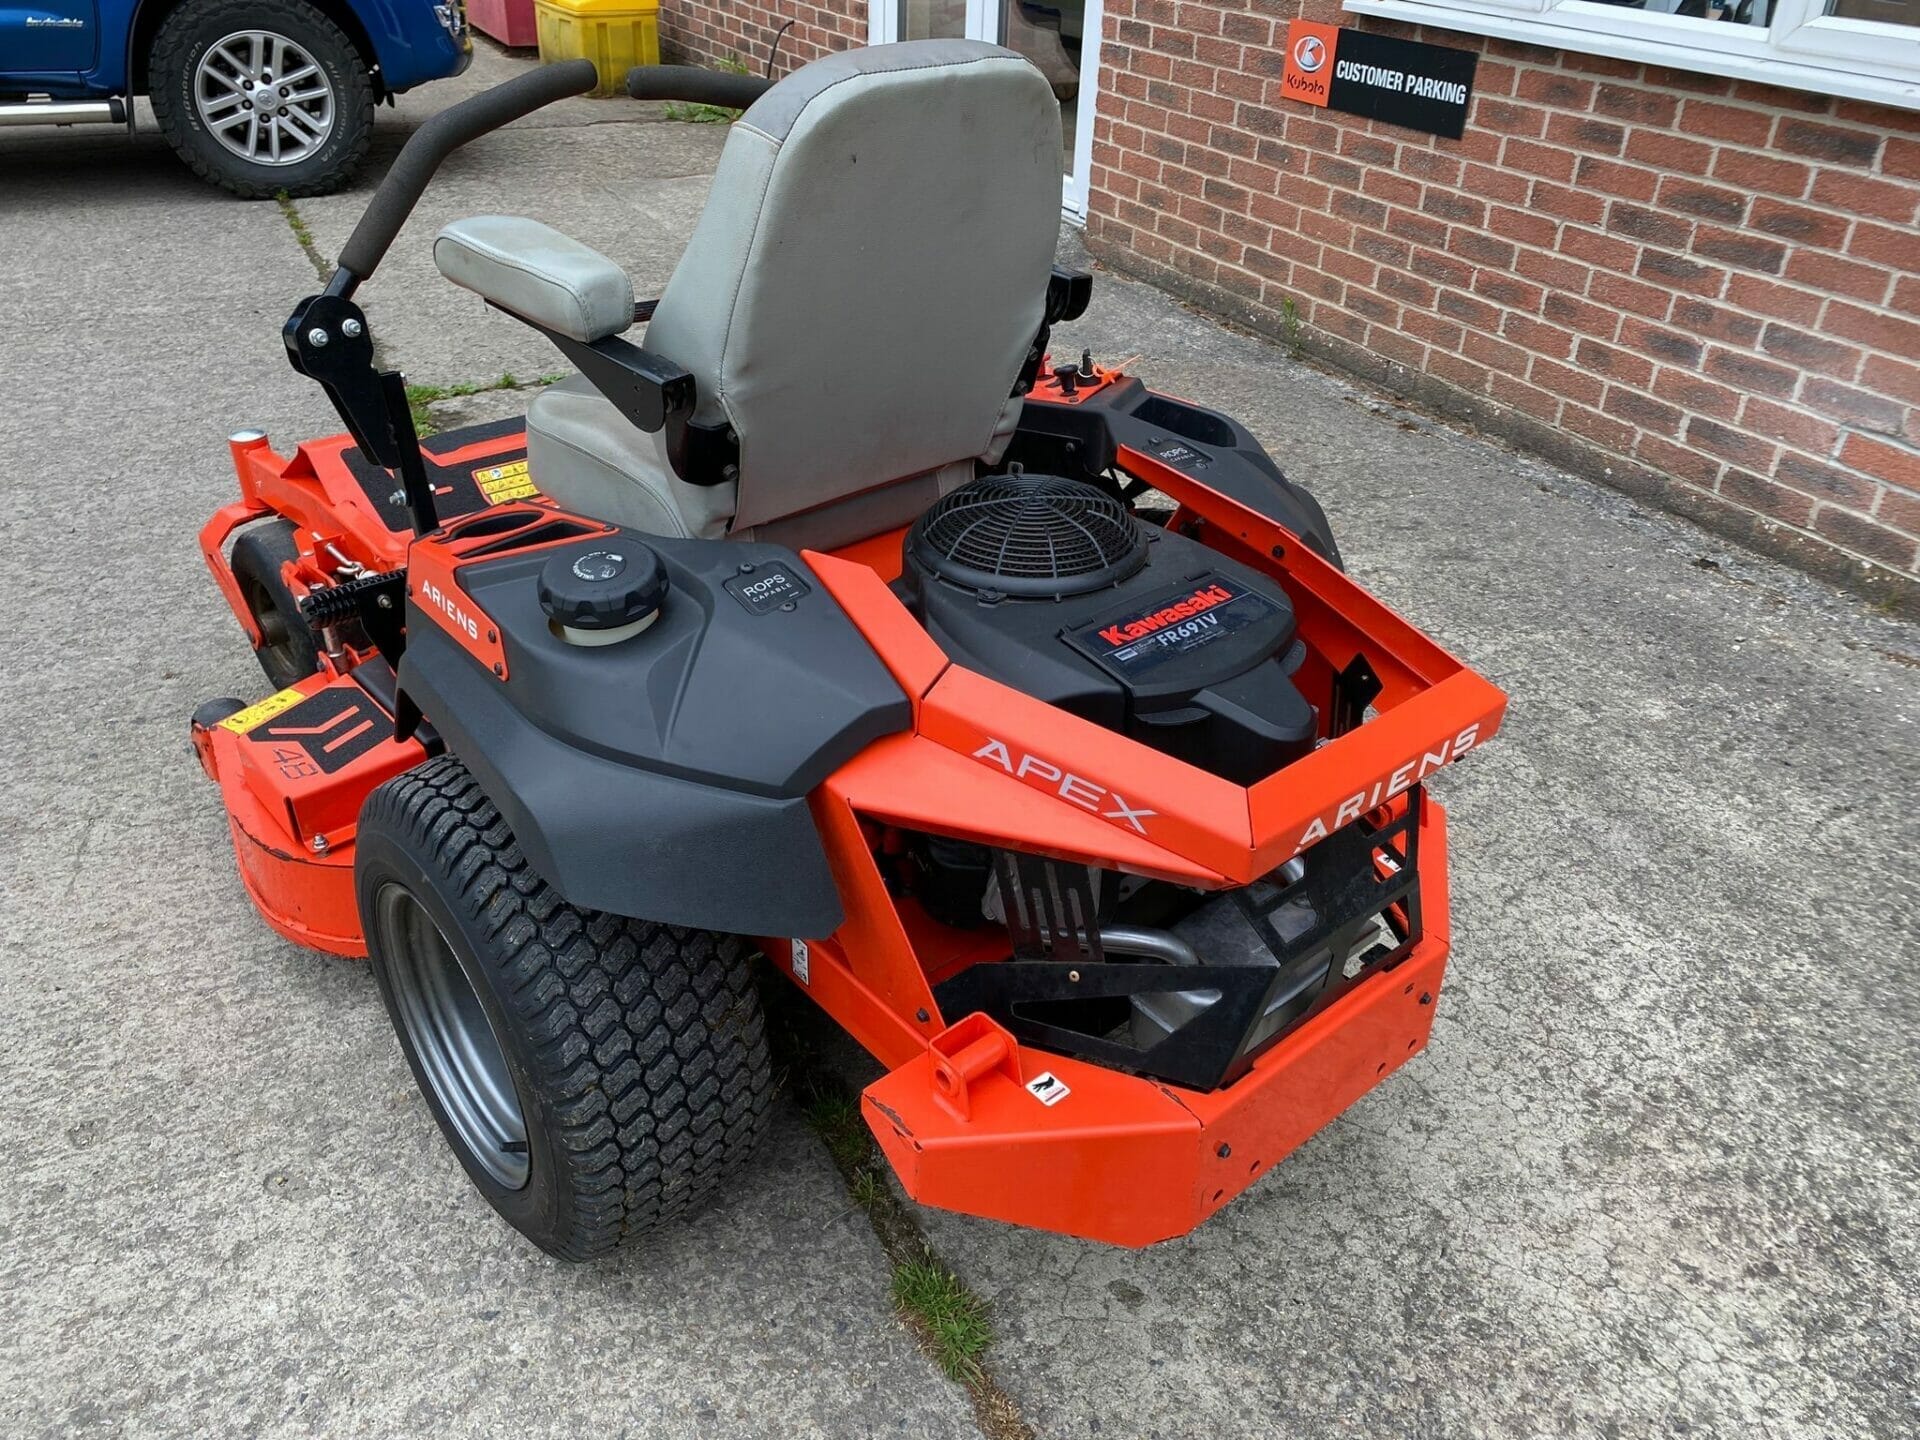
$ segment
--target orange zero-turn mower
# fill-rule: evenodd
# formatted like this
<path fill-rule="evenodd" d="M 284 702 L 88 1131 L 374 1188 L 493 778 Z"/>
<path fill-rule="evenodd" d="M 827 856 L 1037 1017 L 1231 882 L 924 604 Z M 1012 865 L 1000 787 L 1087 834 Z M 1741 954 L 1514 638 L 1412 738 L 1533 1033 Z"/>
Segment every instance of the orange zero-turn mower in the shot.
<path fill-rule="evenodd" d="M 498 214 L 449 223 L 432 245 L 443 275 L 551 339 L 579 373 L 538 395 L 523 420 L 416 440 L 399 375 L 379 370 L 356 288 L 371 275 L 438 165 L 456 146 L 595 83 L 585 61 L 542 68 L 448 109 L 411 138 L 347 245 L 331 284 L 296 307 L 283 336 L 294 367 L 326 387 L 349 432 L 278 454 L 258 432 L 232 438 L 241 497 L 207 523 L 202 550 L 278 692 L 201 706 L 193 740 L 227 807 L 242 880 L 270 926 L 308 947 L 370 958 L 414 1076 L 469 1175 L 507 1220 L 552 1254 L 586 1258 L 697 1207 L 753 1149 L 772 1101 L 767 1041 L 748 962 L 760 950 L 888 1068 L 862 1095 L 862 1112 L 908 1194 L 924 1204 L 1133 1247 L 1189 1232 L 1421 1048 L 1429 1035 L 1448 949 L 1445 818 L 1421 782 L 1493 736 L 1505 697 L 1345 576 L 1324 514 L 1237 422 L 1092 358 L 1053 355 L 1052 330 L 1085 310 L 1091 278 L 1054 267 L 1061 184 L 1058 105 L 1045 78 L 1012 51 L 946 39 L 852 50 L 778 81 L 651 67 L 628 77 L 631 94 L 740 106 L 694 237 L 658 302 L 636 303 L 627 275 L 600 254 L 537 221 Z"/>

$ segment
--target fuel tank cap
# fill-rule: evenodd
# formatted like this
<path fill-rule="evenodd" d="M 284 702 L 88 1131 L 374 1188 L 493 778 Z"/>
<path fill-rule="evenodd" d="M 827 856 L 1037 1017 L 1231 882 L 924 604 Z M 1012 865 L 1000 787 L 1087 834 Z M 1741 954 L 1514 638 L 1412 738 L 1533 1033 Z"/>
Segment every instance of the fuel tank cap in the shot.
<path fill-rule="evenodd" d="M 666 571 L 654 549 L 625 535 L 613 539 L 559 550 L 546 562 L 539 576 L 538 593 L 542 607 L 564 640 L 583 645 L 610 644 L 641 632 L 656 619 L 669 588 Z"/>

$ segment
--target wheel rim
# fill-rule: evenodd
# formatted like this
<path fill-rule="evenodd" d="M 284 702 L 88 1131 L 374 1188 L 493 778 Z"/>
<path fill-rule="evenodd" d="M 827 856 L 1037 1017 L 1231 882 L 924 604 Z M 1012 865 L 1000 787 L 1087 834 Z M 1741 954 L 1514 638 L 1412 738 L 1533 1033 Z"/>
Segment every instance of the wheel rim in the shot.
<path fill-rule="evenodd" d="M 526 1185 L 530 1169 L 524 1116 L 502 1047 L 472 985 L 445 936 L 410 890 L 391 882 L 378 893 L 375 915 L 385 966 L 403 1028 L 433 1094 L 470 1157 L 496 1184 L 514 1191 Z"/>
<path fill-rule="evenodd" d="M 251 30 L 232 33 L 209 47 L 196 67 L 193 90 L 197 111 L 206 129 L 224 149 L 250 163 L 271 166 L 291 166 L 309 158 L 328 141 L 335 124 L 335 94 L 325 71 L 301 45 L 273 32 Z"/>
<path fill-rule="evenodd" d="M 271 595 L 249 576 L 236 576 L 243 598 L 252 614 L 261 637 L 259 651 L 265 660 L 282 672 L 296 677 L 304 673 L 296 639 L 287 619 Z"/>

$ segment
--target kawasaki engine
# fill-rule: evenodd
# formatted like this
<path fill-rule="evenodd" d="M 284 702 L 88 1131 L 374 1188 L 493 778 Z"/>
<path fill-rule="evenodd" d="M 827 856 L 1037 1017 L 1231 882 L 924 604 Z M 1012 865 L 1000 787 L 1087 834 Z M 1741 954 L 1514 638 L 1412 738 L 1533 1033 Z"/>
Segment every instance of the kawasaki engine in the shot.
<path fill-rule="evenodd" d="M 1290 679 L 1303 656 L 1289 599 L 1275 582 L 1185 537 L 1143 525 L 1120 501 L 1080 480 L 1016 473 L 982 477 L 948 494 L 922 515 L 908 535 L 901 585 L 910 608 L 955 662 L 1238 784 L 1250 784 L 1312 749 L 1316 716 Z"/>

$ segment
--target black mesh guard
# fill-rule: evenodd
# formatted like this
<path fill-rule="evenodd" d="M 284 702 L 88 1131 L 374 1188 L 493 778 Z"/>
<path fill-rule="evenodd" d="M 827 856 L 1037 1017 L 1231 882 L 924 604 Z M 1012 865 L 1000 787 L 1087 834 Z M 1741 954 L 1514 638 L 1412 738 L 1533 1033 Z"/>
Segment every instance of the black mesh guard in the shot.
<path fill-rule="evenodd" d="M 983 476 L 941 498 L 916 521 L 908 539 L 909 550 L 932 574 L 970 589 L 1026 598 L 1084 593 L 1111 585 L 1138 571 L 1146 562 L 1147 536 L 1120 500 L 1084 482 L 1048 475 L 1015 473 Z"/>

